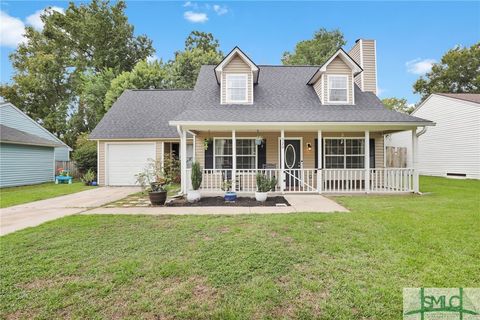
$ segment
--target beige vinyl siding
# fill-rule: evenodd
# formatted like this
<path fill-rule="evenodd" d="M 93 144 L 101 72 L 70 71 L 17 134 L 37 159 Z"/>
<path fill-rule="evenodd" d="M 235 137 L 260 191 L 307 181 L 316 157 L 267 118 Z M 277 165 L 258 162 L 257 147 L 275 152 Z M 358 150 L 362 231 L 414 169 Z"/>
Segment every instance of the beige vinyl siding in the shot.
<path fill-rule="evenodd" d="M 317 132 L 289 132 L 285 132 L 285 139 L 294 138 L 302 138 L 303 154 L 303 167 L 306 169 L 315 167 L 315 140 L 317 137 Z M 279 169 L 279 142 L 280 132 L 260 132 L 260 134 L 265 140 L 267 149 L 266 152 L 266 160 L 268 164 L 274 164 Z M 204 154 L 205 153 L 203 141 L 207 138 L 224 137 L 231 137 L 231 132 L 202 132 L 198 132 L 196 136 L 196 159 L 200 164 L 203 169 L 205 164 Z M 370 133 L 370 138 L 375 140 L 375 163 L 377 168 L 384 168 L 383 143 L 383 135 L 380 133 L 375 133 Z M 321 135 L 324 137 L 355 137 L 364 138 L 364 132 L 334 132 L 325 132 Z M 255 137 L 258 135 L 253 132 L 236 132 L 236 138 Z M 307 145 L 310 142 L 312 146 L 312 150 L 308 150 Z"/>
<path fill-rule="evenodd" d="M 98 146 L 98 151 L 97 149 L 98 155 L 98 161 L 97 176 L 98 184 L 100 185 L 104 185 L 105 183 L 105 142 L 103 141 L 99 141 Z"/>
<path fill-rule="evenodd" d="M 223 69 L 221 80 L 221 104 L 227 104 L 226 87 L 226 74 L 247 74 L 247 101 L 245 104 L 253 104 L 253 73 L 249 65 L 242 60 L 237 54 Z"/>
<path fill-rule="evenodd" d="M 350 105 L 353 101 L 352 89 L 352 71 L 348 65 L 344 63 L 342 59 L 337 56 L 331 63 L 327 66 L 324 78 L 325 78 L 324 89 L 324 104 L 329 104 L 328 100 L 329 98 L 329 86 L 328 75 L 346 75 L 348 78 L 347 82 L 348 94 L 348 102 Z"/>
<path fill-rule="evenodd" d="M 355 44 L 353 48 L 350 50 L 349 54 L 351 58 L 356 61 L 358 65 L 362 66 L 361 57 L 361 49 L 360 45 L 361 41 L 359 39 Z M 362 88 L 362 73 L 360 73 L 354 78 L 355 82 L 359 87 L 360 88 Z"/>
<path fill-rule="evenodd" d="M 313 86 L 313 87 L 323 105 L 324 101 L 324 96 L 322 90 L 322 86 L 324 79 L 324 78 L 322 75 L 318 80 Z"/>
<path fill-rule="evenodd" d="M 362 90 L 372 92 L 376 94 L 377 92 L 376 66 L 375 41 L 373 40 L 362 40 L 362 46 L 363 50 L 362 54 L 363 64 L 362 68 L 364 69 L 363 74 L 363 78 L 364 86 Z"/>

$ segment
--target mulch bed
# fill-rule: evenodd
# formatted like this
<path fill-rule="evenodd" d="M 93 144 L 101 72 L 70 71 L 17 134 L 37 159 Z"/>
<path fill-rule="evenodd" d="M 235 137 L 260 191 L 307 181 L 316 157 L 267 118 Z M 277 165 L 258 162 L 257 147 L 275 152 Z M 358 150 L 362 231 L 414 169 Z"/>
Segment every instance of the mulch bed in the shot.
<path fill-rule="evenodd" d="M 285 206 L 290 206 L 287 200 L 282 196 L 267 197 L 267 201 L 263 202 L 259 202 L 254 199 L 256 198 L 244 197 L 237 197 L 236 202 L 226 202 L 223 197 L 219 196 L 215 197 L 203 197 L 200 201 L 193 203 L 189 203 L 184 198 L 175 199 L 165 204 L 165 206 L 174 207 L 190 207 L 213 206 L 240 207 L 246 207 L 263 206 L 267 207 L 271 206 L 275 206 L 278 204 Z"/>

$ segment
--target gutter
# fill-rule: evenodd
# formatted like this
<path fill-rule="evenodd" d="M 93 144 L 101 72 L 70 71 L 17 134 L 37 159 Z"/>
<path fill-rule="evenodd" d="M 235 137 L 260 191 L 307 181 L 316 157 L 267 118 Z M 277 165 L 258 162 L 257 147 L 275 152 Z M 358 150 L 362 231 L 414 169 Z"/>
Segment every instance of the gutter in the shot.
<path fill-rule="evenodd" d="M 425 134 L 428 128 L 427 126 L 424 126 L 421 131 L 416 133 L 417 138 L 424 134 L 424 132 Z"/>

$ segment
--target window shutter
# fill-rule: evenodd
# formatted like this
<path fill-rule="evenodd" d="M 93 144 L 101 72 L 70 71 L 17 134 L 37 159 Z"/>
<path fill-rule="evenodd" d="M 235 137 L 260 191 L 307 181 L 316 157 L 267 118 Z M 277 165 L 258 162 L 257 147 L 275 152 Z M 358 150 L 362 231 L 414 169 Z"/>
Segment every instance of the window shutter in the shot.
<path fill-rule="evenodd" d="M 261 145 L 257 146 L 257 168 L 262 169 L 263 169 L 266 164 L 266 151 L 267 147 L 266 145 L 266 141 L 264 141 Z"/>
<path fill-rule="evenodd" d="M 213 141 L 209 141 L 208 146 L 204 153 L 205 161 L 205 169 L 213 169 L 213 147 L 214 149 Z"/>
<path fill-rule="evenodd" d="M 369 140 L 370 158 L 370 168 L 375 168 L 375 139 L 371 139 Z"/>

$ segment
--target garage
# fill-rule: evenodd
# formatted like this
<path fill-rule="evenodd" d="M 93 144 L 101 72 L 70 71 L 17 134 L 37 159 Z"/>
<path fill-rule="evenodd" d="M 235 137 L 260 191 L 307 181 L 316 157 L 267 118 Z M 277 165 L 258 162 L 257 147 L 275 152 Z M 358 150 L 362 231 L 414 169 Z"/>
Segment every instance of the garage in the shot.
<path fill-rule="evenodd" d="M 148 164 L 148 159 L 155 159 L 155 143 L 106 143 L 106 184 L 113 186 L 127 186 L 136 184 L 136 179 L 135 175 L 143 171 Z"/>

